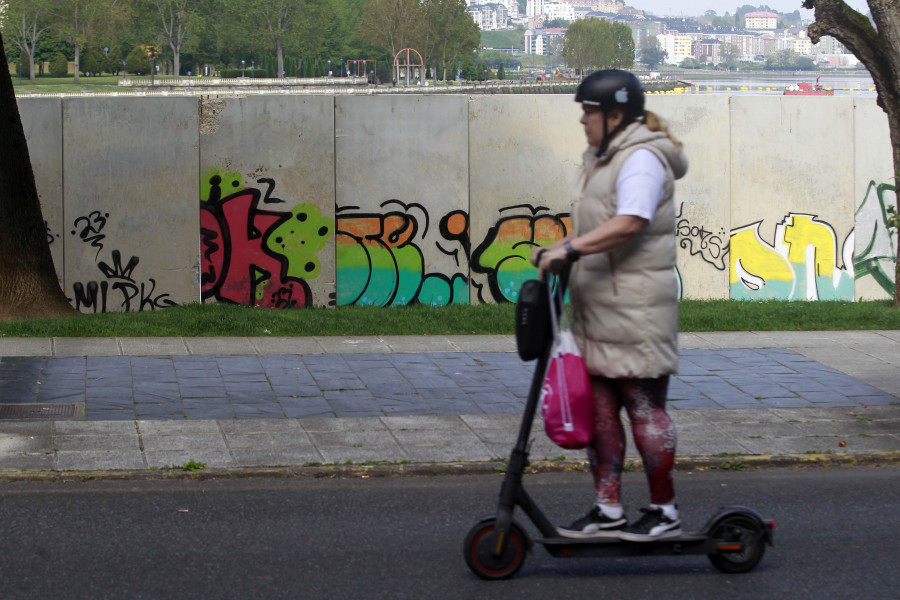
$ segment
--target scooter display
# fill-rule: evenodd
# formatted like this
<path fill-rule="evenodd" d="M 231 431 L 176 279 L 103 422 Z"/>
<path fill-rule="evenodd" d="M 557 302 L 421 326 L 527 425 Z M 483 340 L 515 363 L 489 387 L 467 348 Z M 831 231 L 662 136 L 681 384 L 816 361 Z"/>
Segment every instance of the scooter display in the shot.
<path fill-rule="evenodd" d="M 508 579 L 520 570 L 534 543 L 540 544 L 556 558 L 705 555 L 717 569 L 726 573 L 741 573 L 753 569 L 762 559 L 767 544 L 772 546 L 774 524 L 752 509 L 740 506 L 730 506 L 719 509 L 700 530 L 665 539 L 635 542 L 611 538 L 573 539 L 560 536 L 557 530 L 525 490 L 523 475 L 529 464 L 529 441 L 549 358 L 552 336 L 545 323 L 550 319 L 533 313 L 545 310 L 565 310 L 558 302 L 540 303 L 541 285 L 531 290 L 522 290 L 517 308 L 516 315 L 516 338 L 521 350 L 522 344 L 534 346 L 534 335 L 543 337 L 543 351 L 539 355 L 516 442 L 511 454 L 502 485 L 496 512 L 483 516 L 468 532 L 463 547 L 465 562 L 474 574 L 486 580 Z M 514 517 L 516 507 L 521 509 L 542 536 L 532 540 L 527 531 Z M 556 285 L 565 288 L 569 273 L 564 272 L 554 280 Z M 523 357 L 533 355 L 533 351 L 527 351 Z"/>

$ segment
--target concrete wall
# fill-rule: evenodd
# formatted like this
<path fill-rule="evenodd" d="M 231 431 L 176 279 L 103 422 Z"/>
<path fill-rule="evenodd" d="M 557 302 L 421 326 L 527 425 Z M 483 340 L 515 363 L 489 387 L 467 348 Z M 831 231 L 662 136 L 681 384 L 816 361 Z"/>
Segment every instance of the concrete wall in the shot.
<path fill-rule="evenodd" d="M 63 283 L 64 267 L 62 231 L 64 227 L 63 205 L 62 152 L 62 100 L 57 98 L 41 98 L 29 100 L 24 106 L 20 104 L 20 111 L 38 194 L 44 219 L 47 225 L 48 237 L 51 253 L 58 278 Z"/>
<path fill-rule="evenodd" d="M 335 139 L 337 304 L 376 306 L 404 305 L 414 302 L 436 306 L 469 302 L 467 244 L 469 201 L 467 105 L 466 96 L 387 95 L 362 97 L 344 96 L 335 97 Z"/>
<path fill-rule="evenodd" d="M 64 224 L 62 230 L 53 233 L 62 236 L 64 249 L 64 290 L 75 306 L 85 312 L 148 310 L 199 301 L 197 248 L 199 217 L 196 202 L 199 169 L 197 100 L 190 98 L 152 98 L 136 102 L 123 98 L 70 98 L 62 102 L 62 164 Z"/>
<path fill-rule="evenodd" d="M 535 275 L 525 260 L 533 247 L 560 238 L 569 230 L 573 187 L 584 146 L 579 107 L 567 95 L 278 96 L 233 98 L 19 99 L 54 258 L 65 292 L 82 312 L 144 310 L 203 300 L 277 307 L 475 303 L 515 300 L 522 280 Z M 895 200 L 886 117 L 872 99 L 798 97 L 648 96 L 647 106 L 668 120 L 672 133 L 683 142 L 690 161 L 689 174 L 676 185 L 679 284 L 684 298 L 785 299 L 886 298 L 892 290 L 894 243 L 885 228 L 884 206 Z"/>
<path fill-rule="evenodd" d="M 331 96 L 255 96 L 248 98 L 200 99 L 200 178 L 199 193 L 200 221 L 201 286 L 203 300 L 282 308 L 326 305 L 334 300 L 334 224 L 335 204 L 333 100 Z"/>

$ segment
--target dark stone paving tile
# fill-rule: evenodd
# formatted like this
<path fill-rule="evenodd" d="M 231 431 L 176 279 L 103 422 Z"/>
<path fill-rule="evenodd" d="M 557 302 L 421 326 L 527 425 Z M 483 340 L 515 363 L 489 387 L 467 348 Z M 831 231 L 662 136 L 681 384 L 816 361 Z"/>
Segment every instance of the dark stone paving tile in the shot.
<path fill-rule="evenodd" d="M 83 372 L 86 367 L 86 357 L 81 356 L 65 357 L 44 357 L 43 366 L 44 373 L 64 373 Z"/>
<path fill-rule="evenodd" d="M 712 410 L 723 409 L 723 406 L 709 399 L 701 399 L 699 400 L 687 400 L 673 401 L 669 402 L 667 406 L 674 409 L 697 410 Z"/>
<path fill-rule="evenodd" d="M 144 392 L 137 390 L 133 392 L 133 399 L 135 403 L 163 404 L 182 403 L 182 396 L 177 392 L 170 394 Z"/>
<path fill-rule="evenodd" d="M 476 414 L 482 414 L 483 411 L 479 405 L 475 403 L 456 403 L 437 406 L 431 406 L 435 415 L 453 415 Z"/>
<path fill-rule="evenodd" d="M 85 394 L 85 398 L 87 402 L 105 402 L 107 403 L 127 401 L 132 402 L 134 395 L 134 391 L 130 388 L 108 388 L 97 390 L 87 390 Z"/>
<path fill-rule="evenodd" d="M 857 403 L 844 395 L 830 390 L 825 390 L 821 391 L 804 391 L 798 392 L 798 396 L 814 405 L 827 404 L 837 406 L 843 406 L 854 405 Z"/>
<path fill-rule="evenodd" d="M 69 388 L 61 388 L 45 387 L 41 386 L 37 396 L 37 402 L 41 403 L 45 402 L 49 403 L 70 402 L 83 402 L 85 398 L 85 393 L 84 389 L 76 390 Z"/>
<path fill-rule="evenodd" d="M 130 370 L 131 366 L 131 357 L 127 356 L 90 356 L 86 357 L 87 370 L 114 370 L 125 369 Z"/>
<path fill-rule="evenodd" d="M 183 411 L 162 411 L 152 410 L 144 408 L 139 408 L 149 406 L 151 405 L 142 405 L 136 407 L 134 412 L 137 419 L 156 420 L 185 420 L 185 415 Z"/>
<path fill-rule="evenodd" d="M 218 407 L 227 406 L 230 404 L 227 397 L 223 396 L 219 397 L 183 398 L 182 401 L 183 406 L 192 408 L 213 407 Z"/>
<path fill-rule="evenodd" d="M 226 398 L 224 387 L 219 388 L 211 387 L 182 387 L 180 390 L 181 397 L 184 399 L 193 398 Z"/>
<path fill-rule="evenodd" d="M 298 418 L 316 416 L 335 416 L 332 408 L 324 398 L 307 398 L 303 399 L 283 398 L 279 398 L 279 402 L 285 416 L 289 418 Z"/>
<path fill-rule="evenodd" d="M 232 404 L 232 409 L 234 410 L 235 418 L 284 418 L 284 412 L 281 405 L 275 402 L 268 404 Z"/>
<path fill-rule="evenodd" d="M 761 403 L 768 407 L 785 408 L 797 408 L 809 406 L 809 403 L 802 398 L 796 396 L 792 397 L 770 398 L 761 398 Z"/>
<path fill-rule="evenodd" d="M 103 378 L 93 379 L 89 378 L 83 383 L 85 390 L 89 393 L 101 393 L 105 390 L 110 389 L 134 389 L 134 382 L 129 378 Z"/>
<path fill-rule="evenodd" d="M 344 400 L 351 401 L 355 401 L 360 400 L 370 402 L 374 399 L 374 395 L 367 389 L 360 389 L 356 390 L 348 389 L 344 389 L 340 390 L 323 390 L 323 397 L 330 402 L 333 401 L 340 401 Z"/>
<path fill-rule="evenodd" d="M 446 399 L 464 399 L 469 398 L 472 396 L 459 387 L 430 388 L 415 388 L 418 394 L 427 401 Z"/>
<path fill-rule="evenodd" d="M 230 382 L 227 381 L 223 383 L 227 393 L 271 393 L 272 389 L 271 385 L 266 381 L 252 381 Z"/>
<path fill-rule="evenodd" d="M 259 404 L 274 403 L 277 397 L 271 390 L 265 393 L 241 392 L 228 393 L 227 397 L 232 404 Z"/>
<path fill-rule="evenodd" d="M 897 402 L 897 397 L 883 393 L 879 395 L 865 396 L 855 396 L 850 398 L 854 403 L 854 405 L 862 406 L 869 405 L 875 406 L 878 405 L 890 405 Z"/>
<path fill-rule="evenodd" d="M 357 390 L 366 389 L 364 383 L 358 378 L 352 378 L 328 377 L 326 374 L 321 376 L 315 376 L 316 384 L 323 390 Z"/>
<path fill-rule="evenodd" d="M 14 399 L 21 398 L 34 398 L 37 394 L 39 386 L 36 380 L 7 379 L 8 380 L 0 380 L 0 401 L 5 401 L 6 398 Z"/>
<path fill-rule="evenodd" d="M 133 416 L 136 407 L 160 418 L 179 418 L 172 406 L 179 406 L 187 418 L 247 418 L 280 417 L 445 414 L 520 413 L 529 390 L 536 362 L 523 363 L 515 353 L 435 353 L 420 354 L 296 355 L 108 357 L 0 357 L 0 402 L 12 395 L 34 403 L 40 394 L 55 395 L 57 401 L 87 401 L 87 419 L 96 420 L 101 413 Z M 791 351 L 774 349 L 681 350 L 681 372 L 670 385 L 670 406 L 676 409 L 706 409 L 885 404 L 897 401 L 895 397 Z"/>
<path fill-rule="evenodd" d="M 493 392 L 488 394 L 468 394 L 467 399 L 482 406 L 493 404 L 506 404 L 523 402 L 525 398 L 506 392 Z"/>
<path fill-rule="evenodd" d="M 232 419 L 236 418 L 234 410 L 229 406 L 224 407 L 192 408 L 185 407 L 184 412 L 185 417 L 189 420 L 205 420 Z"/>
<path fill-rule="evenodd" d="M 285 374 L 268 375 L 268 381 L 273 388 L 277 386 L 318 386 L 310 373 L 287 373 Z"/>
<path fill-rule="evenodd" d="M 278 397 L 289 397 L 293 396 L 298 397 L 320 397 L 324 394 L 318 386 L 282 386 L 272 386 L 272 392 Z"/>
<path fill-rule="evenodd" d="M 343 411 L 335 410 L 335 416 L 342 418 L 353 418 L 376 417 L 380 417 L 385 415 L 381 411 L 375 410 L 349 411 Z"/>

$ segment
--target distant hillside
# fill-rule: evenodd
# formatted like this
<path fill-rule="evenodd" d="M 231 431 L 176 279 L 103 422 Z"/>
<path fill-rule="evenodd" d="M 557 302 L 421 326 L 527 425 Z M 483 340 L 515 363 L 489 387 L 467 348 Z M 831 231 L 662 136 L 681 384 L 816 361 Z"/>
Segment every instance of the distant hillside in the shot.
<path fill-rule="evenodd" d="M 483 31 L 481 34 L 481 46 L 488 48 L 513 48 L 524 49 L 524 30 L 520 29 L 514 30 Z"/>

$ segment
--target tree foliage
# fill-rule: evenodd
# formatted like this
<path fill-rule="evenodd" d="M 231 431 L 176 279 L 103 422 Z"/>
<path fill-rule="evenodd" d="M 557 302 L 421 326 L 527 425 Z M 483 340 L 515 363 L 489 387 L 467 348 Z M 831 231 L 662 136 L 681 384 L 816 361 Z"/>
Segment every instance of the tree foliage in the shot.
<path fill-rule="evenodd" d="M 74 60 L 75 64 L 74 77 L 75 83 L 79 83 L 79 72 L 87 70 L 80 67 L 80 56 L 82 49 L 95 40 L 99 47 L 99 40 L 113 35 L 114 30 L 125 18 L 120 0 L 50 0 L 53 28 L 61 37 L 71 43 L 74 48 Z"/>
<path fill-rule="evenodd" d="M 194 0 L 150 0 L 156 9 L 161 27 L 161 36 L 172 51 L 173 63 L 173 74 L 177 76 L 181 74 L 181 54 L 189 37 L 203 21 L 198 14 L 199 3 Z"/>
<path fill-rule="evenodd" d="M 8 34 L 22 53 L 28 57 L 30 83 L 35 84 L 35 54 L 39 41 L 52 24 L 50 0 L 6 0 L 4 10 L 0 12 L 2 30 Z"/>
<path fill-rule="evenodd" d="M 630 27 L 625 24 L 590 18 L 576 21 L 569 28 L 564 38 L 562 54 L 567 63 L 583 73 L 601 68 L 617 68 L 626 69 L 633 66 L 635 49 Z"/>
<path fill-rule="evenodd" d="M 803 7 L 814 10 L 815 20 L 808 28 L 811 41 L 815 44 L 825 35 L 836 38 L 861 61 L 871 74 L 877 91 L 877 103 L 886 113 L 889 127 L 896 189 L 900 183 L 900 3 L 895 0 L 866 0 L 870 10 L 871 20 L 853 9 L 841 0 L 804 0 Z M 895 230 L 895 281 L 893 304 L 900 307 L 900 230 Z M 900 194 L 897 194 L 898 206 L 894 209 L 900 208 Z"/>
<path fill-rule="evenodd" d="M 652 35 L 644 35 L 641 40 L 641 60 L 651 69 L 664 62 L 668 56 L 668 52 L 663 49 L 657 37 Z"/>
<path fill-rule="evenodd" d="M 391 62 L 398 52 L 405 48 L 413 48 L 420 52 L 426 65 L 436 65 L 442 79 L 446 79 L 449 73 L 454 72 L 458 62 L 472 55 L 478 48 L 481 38 L 480 30 L 466 11 L 465 0 L 369 0 L 364 7 L 361 28 L 362 37 L 374 48 L 383 52 Z"/>

